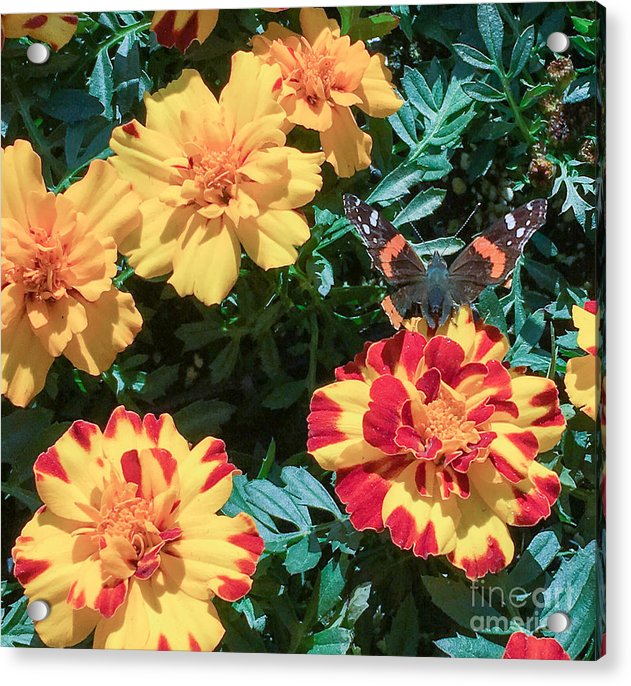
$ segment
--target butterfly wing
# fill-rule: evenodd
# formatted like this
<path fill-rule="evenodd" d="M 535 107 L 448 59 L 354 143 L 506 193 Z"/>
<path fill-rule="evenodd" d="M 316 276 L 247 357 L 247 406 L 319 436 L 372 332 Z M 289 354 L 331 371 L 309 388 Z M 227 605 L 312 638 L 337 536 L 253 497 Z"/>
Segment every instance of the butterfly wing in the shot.
<path fill-rule="evenodd" d="M 425 276 L 426 270 L 422 262 L 412 247 L 393 225 L 382 217 L 379 212 L 353 195 L 346 194 L 343 199 L 345 215 L 355 228 L 365 246 L 374 266 L 382 273 L 389 284 L 396 288 L 414 283 Z"/>
<path fill-rule="evenodd" d="M 474 239 L 458 256 L 449 269 L 450 287 L 453 299 L 458 304 L 465 304 L 473 302 L 486 286 L 503 283 L 514 269 L 517 259 L 522 252 L 525 245 L 535 232 L 546 222 L 547 202 L 544 198 L 529 202 L 495 222 L 489 229 Z"/>
<path fill-rule="evenodd" d="M 392 224 L 383 218 L 379 212 L 353 195 L 347 193 L 343 199 L 345 215 L 355 228 L 365 246 L 373 264 L 384 276 L 387 282 L 393 287 L 394 291 L 382 301 L 382 307 L 395 328 L 400 328 L 404 316 L 413 316 L 425 296 L 426 290 L 425 278 L 426 270 L 421 260 L 411 246 Z"/>

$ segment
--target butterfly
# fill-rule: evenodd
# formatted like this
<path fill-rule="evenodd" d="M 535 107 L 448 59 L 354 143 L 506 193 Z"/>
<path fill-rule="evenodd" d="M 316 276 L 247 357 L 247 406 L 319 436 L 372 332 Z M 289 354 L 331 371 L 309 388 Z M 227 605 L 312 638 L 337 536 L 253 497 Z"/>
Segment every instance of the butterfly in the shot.
<path fill-rule="evenodd" d="M 495 222 L 461 251 L 449 267 L 437 250 L 426 267 L 413 248 L 398 230 L 373 208 L 352 194 L 345 194 L 343 200 L 345 215 L 358 232 L 371 258 L 373 264 L 383 275 L 394 291 L 382 301 L 382 306 L 394 327 L 399 329 L 404 319 L 420 315 L 434 328 L 446 323 L 452 312 L 461 306 L 472 304 L 486 286 L 503 283 L 511 273 L 526 243 L 545 222 L 548 202 L 544 199 L 532 200 Z"/>

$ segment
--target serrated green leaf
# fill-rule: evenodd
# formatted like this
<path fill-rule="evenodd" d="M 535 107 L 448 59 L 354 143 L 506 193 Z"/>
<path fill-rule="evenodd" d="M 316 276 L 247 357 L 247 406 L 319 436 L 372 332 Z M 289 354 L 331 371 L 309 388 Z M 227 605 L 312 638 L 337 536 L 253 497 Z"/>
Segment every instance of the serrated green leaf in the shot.
<path fill-rule="evenodd" d="M 442 203 L 446 195 L 445 189 L 429 188 L 415 196 L 409 204 L 398 214 L 393 223 L 397 227 L 403 224 L 416 221 L 434 213 Z"/>
<path fill-rule="evenodd" d="M 438 648 L 451 657 L 459 658 L 502 659 L 504 648 L 479 635 L 473 638 L 457 634 L 455 637 L 440 639 L 434 642 Z"/>
<path fill-rule="evenodd" d="M 280 479 L 286 484 L 285 491 L 291 495 L 301 504 L 309 507 L 323 510 L 332 514 L 337 518 L 341 518 L 342 514 L 335 502 L 323 486 L 316 478 L 311 475 L 307 469 L 300 467 L 288 466 L 283 468 Z"/>
<path fill-rule="evenodd" d="M 304 537 L 288 548 L 284 563 L 289 574 L 299 574 L 307 571 L 315 567 L 318 563 L 322 554 L 318 540 L 316 535 L 312 534 Z"/>
<path fill-rule="evenodd" d="M 345 584 L 345 579 L 340 564 L 332 558 L 321 571 L 320 576 L 318 590 L 317 616 L 320 621 L 324 617 L 341 601 L 341 594 Z"/>

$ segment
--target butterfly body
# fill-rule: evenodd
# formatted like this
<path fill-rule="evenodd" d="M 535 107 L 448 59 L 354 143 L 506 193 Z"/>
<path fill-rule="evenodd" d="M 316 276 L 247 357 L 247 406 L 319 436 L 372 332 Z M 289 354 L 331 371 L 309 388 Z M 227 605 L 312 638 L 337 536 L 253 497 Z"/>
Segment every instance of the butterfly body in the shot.
<path fill-rule="evenodd" d="M 467 246 L 449 266 L 437 250 L 433 253 L 430 261 L 426 267 L 412 247 L 397 229 L 374 209 L 355 196 L 348 194 L 344 196 L 344 213 L 357 230 L 375 266 L 383 275 L 393 290 L 381 304 L 394 327 L 398 329 L 405 318 L 423 316 L 432 327 L 440 326 L 448 320 L 453 310 L 472 303 L 486 286 L 503 283 L 514 269 L 517 260 L 528 240 L 545 221 L 547 206 L 546 199 L 532 200 L 496 222 Z"/>

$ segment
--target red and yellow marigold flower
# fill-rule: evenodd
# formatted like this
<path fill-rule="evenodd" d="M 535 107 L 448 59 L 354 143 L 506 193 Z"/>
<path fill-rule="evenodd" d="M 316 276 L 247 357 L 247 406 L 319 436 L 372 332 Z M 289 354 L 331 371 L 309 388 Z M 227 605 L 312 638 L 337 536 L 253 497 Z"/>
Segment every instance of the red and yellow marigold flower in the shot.
<path fill-rule="evenodd" d="M 47 43 L 56 51 L 66 45 L 75 33 L 79 18 L 73 14 L 9 14 L 2 16 L 2 44 L 5 38 L 20 38 L 26 36 Z"/>
<path fill-rule="evenodd" d="M 213 651 L 225 632 L 211 600 L 216 596 L 230 602 L 245 596 L 251 588 L 251 579 L 264 546 L 252 519 L 243 512 L 232 518 L 217 513 L 231 495 L 233 475 L 239 471 L 228 462 L 223 442 L 209 436 L 193 447 L 179 434 L 170 415 L 141 417 L 120 407 L 113 412 L 103 432 L 94 424 L 77 420 L 61 438 L 34 462 L 35 486 L 44 504 L 22 531 L 13 549 L 14 573 L 29 599 L 46 599 L 52 610 L 47 618 L 35 624 L 42 641 L 52 647 L 73 646 L 93 632 L 95 648 Z"/>
<path fill-rule="evenodd" d="M 554 660 L 570 660 L 571 658 L 561 645 L 554 638 L 544 637 L 537 637 L 521 632 L 515 632 L 510 637 L 502 657 L 504 659 Z"/>
<path fill-rule="evenodd" d="M 151 29 L 155 32 L 158 42 L 165 47 L 177 47 L 181 52 L 185 52 L 193 41 L 197 41 L 201 44 L 206 40 L 216 26 L 220 10 L 185 10 L 155 11 L 151 23 Z"/>
<path fill-rule="evenodd" d="M 169 281 L 180 295 L 193 294 L 208 305 L 221 302 L 238 278 L 242 247 L 263 270 L 292 264 L 297 258 L 296 246 L 304 244 L 311 232 L 300 208 L 311 201 L 323 182 L 319 171 L 324 157 L 319 153 L 306 154 L 285 145 L 285 136 L 281 128 L 286 117 L 273 92 L 280 87 L 280 68 L 263 64 L 252 55 L 241 52 L 233 55 L 231 77 L 217 101 L 196 70 L 185 70 L 181 77 L 145 100 L 147 113 L 145 126 L 135 120 L 115 130 L 110 145 L 117 155 L 111 160 L 121 176 L 131 182 L 143 199 L 141 224 L 120 247 L 138 274 L 146 279 L 172 273 Z"/>
<path fill-rule="evenodd" d="M 304 8 L 299 14 L 303 36 L 292 32 L 276 23 L 271 23 L 265 33 L 252 39 L 254 53 L 267 63 L 280 65 L 282 72 L 282 87 L 278 96 L 290 123 L 318 131 L 326 159 L 332 165 L 339 176 L 348 177 L 370 165 L 372 138 L 358 127 L 351 107 L 356 106 L 371 117 L 386 117 L 396 112 L 404 102 L 396 95 L 391 82 L 391 75 L 381 54 L 370 55 L 362 41 L 351 43 L 349 36 L 341 36 L 339 26 L 335 20 L 329 19 L 323 9 Z"/>
<path fill-rule="evenodd" d="M 15 405 L 24 406 L 42 389 L 54 358 L 64 354 L 77 368 L 96 376 L 111 366 L 116 354 L 130 345 L 143 322 L 131 295 L 117 290 L 111 280 L 116 273 L 117 245 L 141 220 L 137 207 L 140 199 L 106 161 L 93 161 L 84 178 L 59 195 L 47 192 L 42 176 L 40 159 L 27 141 L 18 140 L 2 152 L 2 391 Z"/>
<path fill-rule="evenodd" d="M 596 419 L 600 380 L 600 360 L 597 354 L 599 319 L 597 301 L 587 301 L 583 307 L 573 306 L 572 313 L 573 321 L 578 330 L 578 346 L 588 354 L 586 355 L 570 359 L 567 364 L 565 379 L 566 389 L 571 402 L 591 418 Z"/>
<path fill-rule="evenodd" d="M 336 382 L 314 392 L 309 419 L 308 450 L 324 469 L 336 471 L 336 493 L 346 506 L 351 522 L 358 530 L 388 528 L 394 544 L 419 556 L 445 555 L 471 579 L 498 572 L 513 560 L 514 546 L 507 526 L 531 526 L 549 516 L 560 491 L 559 477 L 536 461 L 537 455 L 554 447 L 564 430 L 565 421 L 559 407 L 557 390 L 551 379 L 513 374 L 502 363 L 509 343 L 496 328 L 474 323 L 469 308 L 461 308 L 456 319 L 440 328 L 432 338 L 406 329 L 389 338 L 369 345 L 352 362 L 336 370 Z"/>

